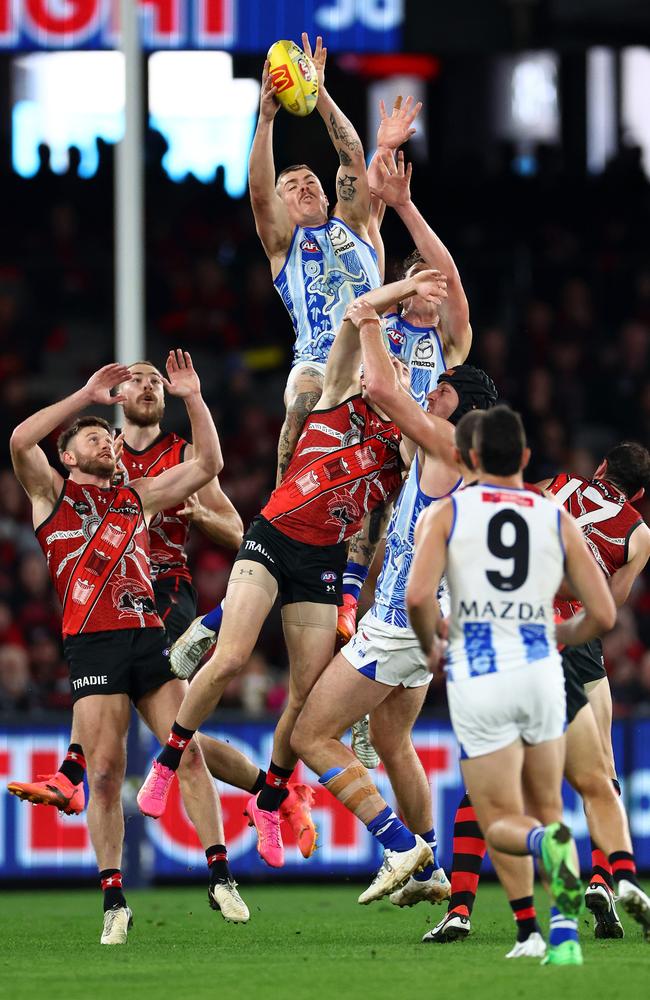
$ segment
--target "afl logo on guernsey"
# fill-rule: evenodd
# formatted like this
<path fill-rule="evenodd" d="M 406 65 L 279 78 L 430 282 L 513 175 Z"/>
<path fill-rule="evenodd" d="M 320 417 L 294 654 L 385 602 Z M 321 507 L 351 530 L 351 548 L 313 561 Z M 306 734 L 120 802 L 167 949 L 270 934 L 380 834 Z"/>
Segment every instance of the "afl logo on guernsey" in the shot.
<path fill-rule="evenodd" d="M 320 247 L 316 242 L 305 239 L 301 244 L 301 250 L 307 253 L 320 253 Z"/>
<path fill-rule="evenodd" d="M 386 331 L 391 349 L 394 353 L 399 354 L 406 341 L 406 337 L 401 331 L 394 327 L 389 327 Z"/>
<path fill-rule="evenodd" d="M 338 574 L 332 571 L 324 571 L 320 577 L 321 581 L 325 583 L 335 583 Z"/>

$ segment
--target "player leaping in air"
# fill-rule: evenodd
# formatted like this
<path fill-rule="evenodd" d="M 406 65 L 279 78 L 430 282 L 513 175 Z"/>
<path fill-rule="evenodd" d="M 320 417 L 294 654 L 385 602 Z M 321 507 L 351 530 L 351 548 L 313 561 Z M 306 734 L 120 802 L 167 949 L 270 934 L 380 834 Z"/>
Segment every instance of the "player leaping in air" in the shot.
<path fill-rule="evenodd" d="M 333 656 L 346 539 L 356 532 L 365 514 L 387 499 L 401 485 L 400 432 L 391 420 L 374 409 L 361 397 L 359 374 L 360 350 L 357 328 L 346 319 L 338 333 L 328 358 L 321 408 L 310 413 L 286 475 L 248 531 L 231 573 L 216 651 L 192 683 L 167 741 L 137 797 L 143 813 L 159 817 L 164 809 L 166 796 L 188 739 L 217 704 L 228 682 L 243 669 L 256 643 L 261 628 L 279 592 L 291 672 L 289 700 L 275 731 L 272 761 L 263 790 L 248 801 L 247 814 L 258 830 L 258 851 L 271 866 L 280 867 L 284 860 L 278 812 L 297 759 L 290 742 L 295 722 L 312 687 Z M 368 293 L 375 307 L 382 310 L 414 291 L 440 301 L 445 295 L 445 278 L 431 270 Z M 431 850 L 422 842 L 427 860 Z"/>
<path fill-rule="evenodd" d="M 287 468 L 306 418 L 322 394 L 325 363 L 348 303 L 383 282 L 383 248 L 376 217 L 371 211 L 371 201 L 363 147 L 359 135 L 325 88 L 326 50 L 319 35 L 313 54 L 307 35 L 302 34 L 303 47 L 317 68 L 319 87 L 317 109 L 326 126 L 339 161 L 336 183 L 337 200 L 331 217 L 327 197 L 317 173 L 306 163 L 290 165 L 276 174 L 273 146 L 274 119 L 280 107 L 267 61 L 264 66 L 259 117 L 249 161 L 250 196 L 257 231 L 269 262 L 273 281 L 289 313 L 295 334 L 292 368 L 285 390 L 286 414 L 279 440 L 277 486 Z M 174 646 L 171 656 L 172 666 L 179 676 L 188 676 L 213 644 L 222 619 L 221 605 L 193 624 Z M 390 116 L 382 106 L 377 141 L 377 153 L 391 154 L 414 133 L 413 123 L 421 107 L 409 98 L 402 104 L 398 97 Z"/>

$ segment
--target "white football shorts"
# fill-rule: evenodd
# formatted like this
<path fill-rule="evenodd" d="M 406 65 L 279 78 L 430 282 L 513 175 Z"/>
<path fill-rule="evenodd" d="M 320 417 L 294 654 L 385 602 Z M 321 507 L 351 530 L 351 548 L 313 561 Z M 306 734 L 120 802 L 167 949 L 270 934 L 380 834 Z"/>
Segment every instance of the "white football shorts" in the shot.
<path fill-rule="evenodd" d="M 527 744 L 534 745 L 561 737 L 566 727 L 566 701 L 563 671 L 558 657 L 523 665 L 518 668 L 455 681 L 447 680 L 447 694 L 451 720 L 456 737 L 461 747 L 461 757 L 473 758 L 495 752 L 508 746 L 520 738 Z"/>
<path fill-rule="evenodd" d="M 406 688 L 418 687 L 430 683 L 432 674 L 428 670 L 426 656 L 422 651 L 415 633 L 409 628 L 401 628 L 381 621 L 369 611 L 358 624 L 356 633 L 340 651 L 346 658 L 361 674 L 386 685 L 395 687 L 401 684 Z"/>

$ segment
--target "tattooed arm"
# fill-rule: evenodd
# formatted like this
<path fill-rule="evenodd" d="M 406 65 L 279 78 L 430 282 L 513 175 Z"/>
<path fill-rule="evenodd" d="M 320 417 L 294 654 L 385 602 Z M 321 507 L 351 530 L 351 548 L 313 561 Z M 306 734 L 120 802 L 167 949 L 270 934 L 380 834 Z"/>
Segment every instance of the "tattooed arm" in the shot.
<path fill-rule="evenodd" d="M 316 107 L 324 121 L 340 162 L 336 183 L 337 199 L 334 215 L 342 219 L 364 239 L 368 239 L 368 227 L 370 219 L 370 197 L 363 146 L 357 132 L 326 90 L 324 83 L 324 73 L 327 50 L 322 44 L 322 38 L 318 36 L 313 54 L 307 34 L 302 33 L 303 50 L 313 59 L 319 78 L 319 94 Z"/>
<path fill-rule="evenodd" d="M 323 376 L 318 369 L 307 366 L 301 366 L 293 371 L 288 381 L 285 399 L 286 405 L 286 412 L 278 443 L 278 462 L 276 480 L 276 487 L 280 483 L 289 465 L 306 419 L 319 401 L 322 392 Z"/>

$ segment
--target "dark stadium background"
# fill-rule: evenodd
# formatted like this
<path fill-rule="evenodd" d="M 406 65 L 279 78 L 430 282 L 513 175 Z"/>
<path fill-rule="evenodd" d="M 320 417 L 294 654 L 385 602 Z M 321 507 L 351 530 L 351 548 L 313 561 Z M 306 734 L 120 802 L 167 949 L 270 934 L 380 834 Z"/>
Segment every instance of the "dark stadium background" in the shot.
<path fill-rule="evenodd" d="M 586 51 L 595 44 L 613 47 L 619 75 L 622 48 L 650 44 L 650 5 L 632 0 L 553 0 L 546 2 L 463 0 L 437 5 L 411 0 L 405 6 L 402 53 L 425 53 L 428 154 L 414 160 L 413 199 L 456 258 L 469 299 L 474 342 L 469 360 L 488 369 L 504 399 L 522 412 L 533 451 L 530 481 L 566 469 L 588 476 L 609 446 L 623 439 L 650 440 L 650 183 L 639 151 L 618 122 L 617 147 L 602 173 L 586 171 Z M 71 699 L 59 639 L 59 613 L 42 556 L 33 536 L 27 503 L 11 472 L 6 447 L 12 428 L 31 411 L 77 388 L 95 368 L 113 359 L 113 148 L 101 143 L 99 171 L 92 179 L 78 179 L 74 166 L 62 177 L 48 170 L 46 149 L 36 178 L 22 179 L 11 168 L 10 53 L 0 54 L 0 419 L 3 450 L 0 468 L 0 720 L 9 724 L 67 722 Z M 219 429 L 226 461 L 221 483 L 247 524 L 271 490 L 292 339 L 289 319 L 273 287 L 246 196 L 233 201 L 220 183 L 171 182 L 161 167 L 164 139 L 150 130 L 146 136 L 146 357 L 161 365 L 168 347 L 181 345 L 191 351 Z M 494 124 L 494 66 L 499 55 L 543 48 L 559 55 L 560 141 L 532 147 L 524 166 L 513 143 L 500 137 Z M 650 717 L 650 576 L 644 575 L 604 646 L 617 719 Z M 271 619 L 244 675 L 230 687 L 221 709 L 259 718 L 280 713 L 286 686 L 286 658 L 277 615 Z M 358 128 L 369 152 L 375 137 L 368 133 L 366 90 L 378 71 L 409 65 L 331 51 L 327 69 L 327 87 Z M 336 160 L 320 118 L 297 120 L 278 114 L 275 147 L 278 168 L 303 159 L 317 168 L 332 202 Z M 202 612 L 222 599 L 232 556 L 192 532 L 191 557 Z M 396 275 L 412 244 L 398 219 L 389 210 L 382 230 L 387 252 L 387 279 Z M 262 52 L 235 55 L 236 76 L 259 76 Z M 434 680 L 426 710 L 444 714 L 444 684 Z M 182 411 L 170 403 L 165 425 L 181 432 L 186 428 Z M 648 519 L 650 502 L 638 505 Z"/>

